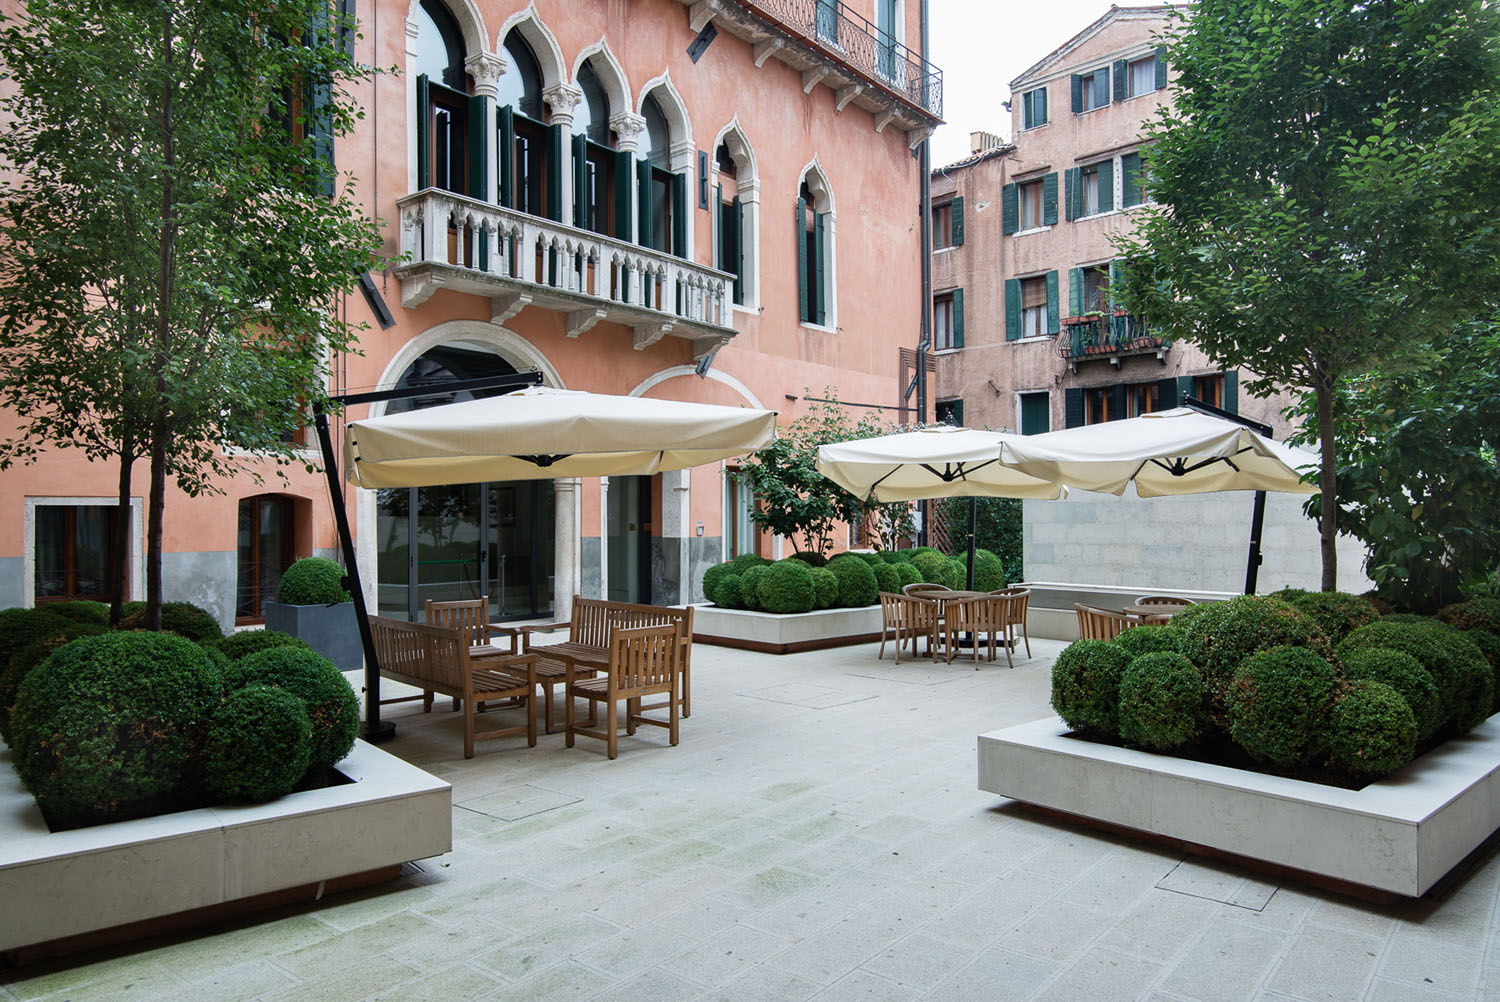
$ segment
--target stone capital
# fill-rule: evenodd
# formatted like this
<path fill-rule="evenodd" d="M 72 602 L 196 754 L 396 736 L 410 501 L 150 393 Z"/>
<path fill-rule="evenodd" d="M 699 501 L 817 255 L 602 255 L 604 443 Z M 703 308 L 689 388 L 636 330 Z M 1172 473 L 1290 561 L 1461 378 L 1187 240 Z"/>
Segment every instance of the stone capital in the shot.
<path fill-rule="evenodd" d="M 465 62 L 465 69 L 474 79 L 475 91 L 477 95 L 493 98 L 497 96 L 499 79 L 508 69 L 508 62 L 500 55 L 482 52 L 469 57 Z"/>
<path fill-rule="evenodd" d="M 559 83 L 545 89 L 542 94 L 543 99 L 550 108 L 555 119 L 559 116 L 566 116 L 570 122 L 575 107 L 581 101 L 583 96 L 581 88 L 569 84 Z"/>
<path fill-rule="evenodd" d="M 645 131 L 646 125 L 644 117 L 632 112 L 623 112 L 614 116 L 610 119 L 609 124 L 617 136 L 617 147 L 623 151 L 633 151 L 637 149 L 639 136 Z"/>

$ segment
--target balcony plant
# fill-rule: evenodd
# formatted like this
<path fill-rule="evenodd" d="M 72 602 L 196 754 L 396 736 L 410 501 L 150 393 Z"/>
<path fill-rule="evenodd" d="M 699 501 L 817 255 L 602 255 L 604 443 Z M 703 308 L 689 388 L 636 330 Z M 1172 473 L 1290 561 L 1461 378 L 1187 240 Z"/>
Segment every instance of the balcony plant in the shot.
<path fill-rule="evenodd" d="M 263 602 L 266 628 L 296 637 L 333 662 L 341 671 L 360 668 L 362 661 L 362 649 L 352 599 L 344 585 L 345 573 L 337 563 L 321 556 L 300 559 L 290 567 L 279 583 L 276 600 Z"/>

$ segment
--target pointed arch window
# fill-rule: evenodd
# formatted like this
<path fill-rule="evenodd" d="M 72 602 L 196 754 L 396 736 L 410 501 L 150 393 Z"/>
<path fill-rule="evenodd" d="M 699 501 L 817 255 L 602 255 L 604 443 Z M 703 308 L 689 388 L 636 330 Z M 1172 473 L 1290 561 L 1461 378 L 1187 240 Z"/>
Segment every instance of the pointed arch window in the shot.
<path fill-rule="evenodd" d="M 416 99 L 418 114 L 418 187 L 440 189 L 483 199 L 487 197 L 484 99 L 470 93 L 470 84 L 464 66 L 466 55 L 461 31 L 454 17 L 439 0 L 422 0 L 413 16 L 418 26 L 415 61 Z"/>
<path fill-rule="evenodd" d="M 715 266 L 720 270 L 734 274 L 732 301 L 738 305 L 746 304 L 746 242 L 745 204 L 739 193 L 740 169 L 726 142 L 721 142 L 715 152 L 715 162 L 719 180 L 716 186 L 717 225 Z"/>
<path fill-rule="evenodd" d="M 539 61 L 530 45 L 517 29 L 511 29 L 502 45 L 510 67 L 500 80 L 496 121 L 497 145 L 500 152 L 499 189 L 496 199 L 500 204 L 528 214 L 562 221 L 563 134 L 561 125 L 547 125 L 542 95 L 543 79 Z"/>
<path fill-rule="evenodd" d="M 832 287 L 830 262 L 832 258 L 832 237 L 830 219 L 830 202 L 819 178 L 809 171 L 800 185 L 796 205 L 795 226 L 799 295 L 799 317 L 802 322 L 821 326 L 829 324 L 831 313 Z"/>
<path fill-rule="evenodd" d="M 583 62 L 577 74 L 577 82 L 583 96 L 574 113 L 572 145 L 574 180 L 574 226 L 626 240 L 632 240 L 631 194 L 632 182 L 630 154 L 613 149 L 615 139 L 609 122 L 613 113 L 608 94 L 591 60 Z"/>
<path fill-rule="evenodd" d="M 638 180 L 638 242 L 643 245 L 688 258 L 686 221 L 687 217 L 687 187 L 685 174 L 671 171 L 671 126 L 654 92 L 645 97 L 642 103 L 642 115 L 645 121 L 646 146 L 637 164 Z"/>

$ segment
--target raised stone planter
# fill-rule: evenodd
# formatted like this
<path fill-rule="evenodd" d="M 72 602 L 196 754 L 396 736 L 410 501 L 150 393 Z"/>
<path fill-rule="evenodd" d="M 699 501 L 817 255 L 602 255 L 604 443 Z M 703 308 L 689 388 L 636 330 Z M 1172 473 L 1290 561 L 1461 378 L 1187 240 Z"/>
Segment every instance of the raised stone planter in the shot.
<path fill-rule="evenodd" d="M 1421 896 L 1500 827 L 1500 718 L 1491 719 L 1467 736 L 1444 744 L 1384 779 L 1359 790 L 1348 790 L 1068 738 L 1065 723 L 1055 716 L 979 736 L 978 788 L 1009 798 L 1089 819 L 1353 884 L 1411 897 Z"/>
<path fill-rule="evenodd" d="M 363 667 L 363 648 L 352 601 L 322 605 L 294 605 L 267 600 L 262 602 L 266 628 L 286 633 L 301 639 L 333 662 L 340 671 L 357 670 Z"/>
<path fill-rule="evenodd" d="M 0 902 L 0 951 L 19 951 L 88 934 L 91 944 L 127 936 L 97 937 L 97 932 L 209 909 L 307 886 L 309 899 L 339 879 L 383 870 L 394 877 L 402 863 L 441 854 L 451 849 L 451 787 L 445 782 L 359 740 L 350 755 L 336 766 L 352 783 L 292 794 L 265 804 L 206 808 L 52 834 L 11 768 L 8 750 L 0 759 Z M 155 930 L 140 926 L 137 935 Z"/>
<path fill-rule="evenodd" d="M 881 611 L 878 605 L 859 608 L 828 609 L 799 614 L 774 614 L 757 611 L 726 609 L 711 605 L 694 605 L 694 641 L 714 645 L 753 650 L 766 653 L 783 654 L 879 641 L 881 628 Z"/>

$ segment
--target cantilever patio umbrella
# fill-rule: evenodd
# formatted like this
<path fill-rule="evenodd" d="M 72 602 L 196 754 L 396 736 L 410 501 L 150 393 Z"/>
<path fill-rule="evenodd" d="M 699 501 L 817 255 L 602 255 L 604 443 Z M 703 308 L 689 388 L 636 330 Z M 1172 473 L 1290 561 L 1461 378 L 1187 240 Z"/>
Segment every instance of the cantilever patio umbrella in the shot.
<path fill-rule="evenodd" d="M 1246 592 L 1254 592 L 1266 491 L 1313 494 L 1318 488 L 1302 479 L 1304 474 L 1317 468 L 1318 458 L 1310 452 L 1270 440 L 1270 427 L 1231 415 L 1191 400 L 1188 406 L 1126 419 L 1029 436 L 1008 436 L 1000 449 L 1000 459 L 1013 469 L 1071 487 L 1120 495 L 1132 481 L 1141 497 L 1241 490 L 1256 491 Z"/>
<path fill-rule="evenodd" d="M 961 497 L 970 497 L 970 521 L 968 537 L 968 587 L 973 587 L 974 538 L 978 496 L 1059 499 L 1063 490 L 1055 483 L 1004 465 L 999 458 L 1002 444 L 1013 436 L 995 432 L 943 426 L 822 446 L 819 450 L 818 472 L 860 497 L 885 502 Z"/>
<path fill-rule="evenodd" d="M 532 385 L 513 393 L 349 422 L 344 443 L 347 479 L 365 488 L 408 487 L 501 480 L 604 476 L 649 475 L 729 458 L 765 447 L 775 439 L 775 411 L 570 391 Z M 366 669 L 366 737 L 379 741 L 394 730 L 379 720 L 379 667 L 366 615 L 352 540 L 344 510 L 325 413 L 318 412 L 317 425 L 365 653 Z M 439 389 L 480 389 L 468 382 L 347 396 L 342 401 L 351 404 L 430 394 Z M 539 382 L 535 373 L 505 378 L 501 383 Z"/>

